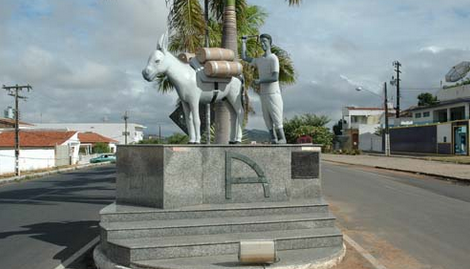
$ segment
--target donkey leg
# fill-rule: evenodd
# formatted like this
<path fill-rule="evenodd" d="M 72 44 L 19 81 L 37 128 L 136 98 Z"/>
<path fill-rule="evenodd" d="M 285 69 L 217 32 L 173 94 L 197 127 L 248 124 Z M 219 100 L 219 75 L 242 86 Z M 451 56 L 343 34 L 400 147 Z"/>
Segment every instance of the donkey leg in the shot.
<path fill-rule="evenodd" d="M 188 131 L 190 139 L 189 142 L 191 144 L 195 143 L 196 139 L 194 129 L 193 120 L 193 116 L 189 106 L 187 102 L 181 101 L 183 108 L 186 124 Z"/>
<path fill-rule="evenodd" d="M 237 91 L 233 90 L 233 93 L 229 96 L 228 100 L 231 105 L 232 109 L 231 126 L 231 141 L 241 143 L 242 139 L 242 132 L 243 112 L 243 108 L 241 96 L 241 92 L 237 89 Z"/>
<path fill-rule="evenodd" d="M 189 104 L 191 112 L 192 112 L 193 120 L 193 126 L 195 133 L 195 143 L 199 144 L 201 139 L 200 130 L 200 125 L 201 125 L 199 113 L 199 101 L 197 98 L 196 100 L 192 102 Z"/>

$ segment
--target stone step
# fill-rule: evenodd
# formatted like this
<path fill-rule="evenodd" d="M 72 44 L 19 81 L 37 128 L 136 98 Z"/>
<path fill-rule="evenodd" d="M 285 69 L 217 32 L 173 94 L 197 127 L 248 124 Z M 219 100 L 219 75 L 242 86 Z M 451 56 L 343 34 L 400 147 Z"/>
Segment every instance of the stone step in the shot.
<path fill-rule="evenodd" d="M 322 199 L 312 199 L 310 200 L 303 200 L 287 202 L 240 203 L 226 204 L 219 204 L 215 205 L 209 204 L 169 210 L 144 207 L 111 204 L 100 211 L 101 219 L 102 222 L 115 222 L 132 221 L 155 220 L 184 219 L 192 219 L 222 217 L 261 216 L 268 215 L 296 214 L 311 213 L 328 213 L 328 204 Z"/>
<path fill-rule="evenodd" d="M 228 268 L 235 269 L 259 269 L 264 267 L 257 265 L 241 265 L 238 261 L 238 255 L 233 254 L 231 255 L 222 255 L 201 257 L 181 258 L 158 260 L 145 260 L 133 262 L 131 266 L 136 269 L 159 269 L 163 268 L 168 269 L 224 269 Z M 328 263 L 328 265 L 333 266 L 339 263 L 345 254 L 345 248 L 342 246 L 336 246 L 332 247 L 327 247 L 308 249 L 304 249 L 277 251 L 278 262 L 263 268 L 275 269 L 276 268 L 318 268 L 316 265 Z"/>
<path fill-rule="evenodd" d="M 100 223 L 101 228 L 105 230 L 107 240 L 113 239 L 168 236 L 193 235 L 216 234 L 281 230 L 290 230 L 334 227 L 335 217 L 328 213 L 303 213 L 305 214 L 281 215 L 255 216 L 197 219 L 154 220 L 146 221 L 120 222 Z"/>
<path fill-rule="evenodd" d="M 322 228 L 310 229 L 270 231 L 247 233 L 217 234 L 209 235 L 183 236 L 161 237 L 152 237 L 132 239 L 116 239 L 108 240 L 107 247 L 107 256 L 115 262 L 127 266 L 133 261 L 193 257 L 198 257 L 220 255 L 234 254 L 238 253 L 240 240 L 260 240 L 264 239 L 276 241 L 276 249 L 281 250 L 304 249 L 312 248 L 340 246 L 343 244 L 341 232 L 336 228 Z"/>

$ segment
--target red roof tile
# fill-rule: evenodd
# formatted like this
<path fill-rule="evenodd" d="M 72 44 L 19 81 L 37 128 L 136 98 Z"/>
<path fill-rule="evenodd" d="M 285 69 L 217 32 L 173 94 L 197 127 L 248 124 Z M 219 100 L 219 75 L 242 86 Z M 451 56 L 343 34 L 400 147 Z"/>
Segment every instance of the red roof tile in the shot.
<path fill-rule="evenodd" d="M 20 134 L 20 147 L 51 147 L 62 144 L 71 138 L 77 131 L 52 131 L 26 130 L 21 130 L 19 134 Z M 8 131 L 0 133 L 0 147 L 14 147 L 15 143 L 15 131 Z"/>
<path fill-rule="evenodd" d="M 120 141 L 114 140 L 112 139 L 93 132 L 85 132 L 83 133 L 79 133 L 78 135 L 78 139 L 79 139 L 81 143 L 90 143 L 92 144 L 100 142 L 105 143 L 117 143 Z"/>
<path fill-rule="evenodd" d="M 346 107 L 347 109 L 352 110 L 384 110 L 384 108 L 370 107 Z"/>

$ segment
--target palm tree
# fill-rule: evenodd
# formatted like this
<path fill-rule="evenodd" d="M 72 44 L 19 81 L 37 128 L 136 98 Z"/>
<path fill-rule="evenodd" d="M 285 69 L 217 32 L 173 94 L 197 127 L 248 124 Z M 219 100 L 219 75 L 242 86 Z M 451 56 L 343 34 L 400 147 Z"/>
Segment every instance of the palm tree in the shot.
<path fill-rule="evenodd" d="M 234 51 L 235 55 L 238 55 L 237 31 L 236 8 L 236 0 L 225 0 L 223 23 L 222 46 L 224 48 L 230 49 Z M 215 144 L 228 144 L 229 140 L 230 130 L 230 113 L 228 105 L 226 101 L 215 103 L 215 128 L 217 131 L 215 137 Z"/>
<path fill-rule="evenodd" d="M 245 0 L 211 0 L 209 3 L 209 14 L 211 14 L 207 27 L 209 28 L 210 42 L 210 47 L 223 47 L 235 51 L 238 57 L 238 43 L 241 35 L 259 35 L 259 29 L 264 23 L 267 14 L 257 6 L 249 6 Z M 199 0 L 167 0 L 167 4 L 170 4 L 169 25 L 172 34 L 170 38 L 169 50 L 173 52 L 195 52 L 196 49 L 204 46 L 205 23 L 202 9 Z M 224 144 L 228 143 L 229 137 L 229 119 L 230 115 L 229 110 L 224 101 L 216 104 L 215 109 L 216 144 Z M 279 57 L 280 65 L 280 80 L 281 84 L 291 84 L 295 83 L 295 71 L 291 60 L 286 52 L 278 47 L 273 47 L 273 52 Z M 245 84 L 246 88 L 251 88 L 253 78 L 254 68 L 244 63 L 244 68 Z M 258 56 L 262 54 L 261 49 L 254 39 L 248 42 L 248 50 L 251 55 Z M 159 77 L 159 90 L 163 92 L 169 91 L 173 88 L 165 76 Z M 302 0 L 288 0 L 289 5 L 298 5 Z"/>

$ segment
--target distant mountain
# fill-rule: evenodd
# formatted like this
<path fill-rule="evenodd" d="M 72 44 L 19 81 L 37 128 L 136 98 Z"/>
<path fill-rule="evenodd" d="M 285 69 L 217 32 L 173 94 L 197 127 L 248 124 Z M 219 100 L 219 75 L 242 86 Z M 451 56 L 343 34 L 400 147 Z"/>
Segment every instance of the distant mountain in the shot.
<path fill-rule="evenodd" d="M 248 141 L 255 141 L 258 143 L 269 142 L 270 140 L 270 136 L 268 131 L 261 130 L 255 129 L 245 129 L 244 132 L 244 138 Z"/>

